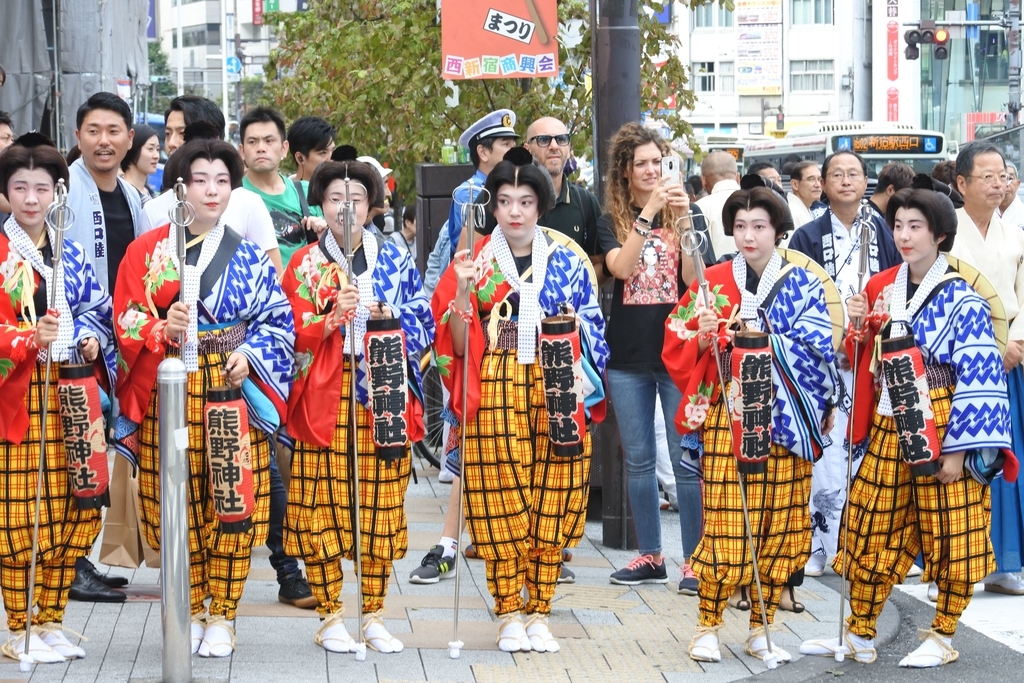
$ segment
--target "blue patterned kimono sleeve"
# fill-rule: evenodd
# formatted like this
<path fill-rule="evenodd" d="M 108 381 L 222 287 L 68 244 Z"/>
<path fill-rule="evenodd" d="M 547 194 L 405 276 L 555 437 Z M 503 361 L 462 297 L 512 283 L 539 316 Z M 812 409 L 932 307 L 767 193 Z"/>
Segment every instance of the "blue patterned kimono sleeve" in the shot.
<path fill-rule="evenodd" d="M 934 337 L 936 343 L 927 343 L 928 350 L 933 351 L 932 357 L 925 362 L 952 363 L 957 379 L 942 449 L 944 453 L 991 448 L 1010 448 L 1011 434 L 1006 378 L 1001 355 L 995 342 L 990 309 L 987 303 L 962 280 L 956 280 L 946 286 L 946 291 L 935 297 L 915 321 L 915 328 L 923 323 L 925 337 Z M 947 298 L 955 298 L 950 311 Z M 920 340 L 920 330 L 915 329 Z"/>
<path fill-rule="evenodd" d="M 411 255 L 389 241 L 382 244 L 374 274 L 375 293 L 385 302 L 400 319 L 405 338 L 406 348 L 414 391 L 421 395 L 422 381 L 419 359 L 423 351 L 432 345 L 435 334 L 435 323 L 430 306 L 430 301 L 425 292 L 417 269 Z M 367 390 L 361 383 L 359 394 L 362 398 Z"/>
<path fill-rule="evenodd" d="M 610 355 L 610 351 L 605 338 L 605 324 L 595 283 L 591 279 L 589 271 L 583 262 L 575 253 L 564 247 L 553 250 L 549 257 L 546 288 L 551 287 L 559 291 L 555 301 L 570 301 L 581 322 L 581 339 L 584 353 L 598 374 L 603 376 Z"/>
<path fill-rule="evenodd" d="M 76 347 L 83 341 L 90 338 L 95 338 L 99 344 L 100 352 L 107 370 L 110 386 L 113 387 L 116 381 L 116 346 L 114 342 L 112 316 L 112 298 L 99 281 L 95 269 L 86 257 L 81 246 L 70 240 L 65 240 L 64 247 L 65 269 L 64 267 L 65 291 L 68 304 L 74 318 L 74 343 Z"/>
<path fill-rule="evenodd" d="M 773 385 L 775 396 L 773 407 L 773 441 L 809 461 L 815 461 L 825 444 L 825 437 L 821 432 L 821 425 L 829 408 L 838 379 L 835 372 L 830 319 L 821 282 L 813 274 L 801 268 L 794 268 L 767 312 L 772 326 L 771 342 L 774 353 Z"/>
<path fill-rule="evenodd" d="M 252 243 L 243 241 L 229 267 L 238 271 L 225 274 L 236 286 L 250 289 L 244 296 L 245 306 L 240 317 L 247 323 L 246 340 L 237 350 L 249 360 L 250 372 L 255 375 L 275 394 L 275 398 L 283 404 L 287 401 L 292 379 L 295 336 L 292 309 L 278 282 L 276 271 L 266 254 Z M 225 297 L 239 296 L 234 287 L 214 287 Z"/>

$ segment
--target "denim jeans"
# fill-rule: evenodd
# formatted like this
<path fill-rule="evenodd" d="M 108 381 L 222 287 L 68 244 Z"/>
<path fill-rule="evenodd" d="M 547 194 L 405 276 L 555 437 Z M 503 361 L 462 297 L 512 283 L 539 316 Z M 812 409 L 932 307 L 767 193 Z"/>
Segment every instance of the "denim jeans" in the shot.
<path fill-rule="evenodd" d="M 660 553 L 662 549 L 660 519 L 660 503 L 656 473 L 657 453 L 654 422 L 655 396 L 660 396 L 666 428 L 666 436 L 675 477 L 680 519 L 683 555 L 688 559 L 700 539 L 702 512 L 699 482 L 694 474 L 683 469 L 680 464 L 681 453 L 680 438 L 674 424 L 674 418 L 682 397 L 663 366 L 622 369 L 609 368 L 606 375 L 626 464 L 628 494 L 641 554 Z"/>
<path fill-rule="evenodd" d="M 273 451 L 270 456 L 270 509 L 269 528 L 266 545 L 271 552 L 270 557 L 270 563 L 277 573 L 277 579 L 279 583 L 299 571 L 298 563 L 296 559 L 289 556 L 285 553 L 283 542 L 283 525 L 287 504 L 287 492 L 284 486 Z"/>

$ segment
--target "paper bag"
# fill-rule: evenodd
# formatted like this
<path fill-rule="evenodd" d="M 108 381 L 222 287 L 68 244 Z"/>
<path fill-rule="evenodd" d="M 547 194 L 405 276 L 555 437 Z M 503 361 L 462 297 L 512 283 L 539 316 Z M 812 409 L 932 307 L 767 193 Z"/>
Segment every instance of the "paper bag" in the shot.
<path fill-rule="evenodd" d="M 128 568 L 138 568 L 144 560 L 146 565 L 153 568 L 160 568 L 160 557 L 159 552 L 150 548 L 142 536 L 139 512 L 138 480 L 132 473 L 131 464 L 122 456 L 115 456 L 110 487 L 111 504 L 106 513 L 99 560 L 102 564 Z"/>

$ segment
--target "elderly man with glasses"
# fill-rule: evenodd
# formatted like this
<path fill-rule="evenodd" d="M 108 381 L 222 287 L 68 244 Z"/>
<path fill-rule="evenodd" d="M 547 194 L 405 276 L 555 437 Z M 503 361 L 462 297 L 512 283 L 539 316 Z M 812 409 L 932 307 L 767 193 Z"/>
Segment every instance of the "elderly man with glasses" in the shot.
<path fill-rule="evenodd" d="M 850 151 L 840 151 L 826 158 L 822 166 L 823 190 L 829 201 L 829 207 L 817 218 L 796 230 L 787 247 L 806 254 L 825 268 L 838 287 L 845 312 L 846 301 L 860 290 L 858 271 L 861 249 L 856 222 L 861 200 L 866 193 L 868 182 L 866 164 L 860 156 Z M 837 412 L 832 444 L 827 447 L 813 471 L 811 496 L 812 538 L 811 556 L 805 570 L 807 575 L 820 577 L 837 550 L 842 511 L 845 504 L 847 468 L 847 427 L 851 406 L 850 391 L 854 384 L 849 362 L 842 348 L 837 354 L 842 381 L 837 386 Z M 891 231 L 877 211 L 871 210 L 867 212 L 873 230 L 868 250 L 869 277 L 901 263 L 902 259 L 895 245 Z M 803 577 L 798 575 L 791 579 L 790 585 L 799 585 Z M 861 461 L 855 460 L 853 465 L 855 474 Z M 816 166 L 808 166 L 808 173 L 816 172 Z"/>
<path fill-rule="evenodd" d="M 1022 347 L 1024 343 L 1024 315 L 1020 314 L 1024 304 L 1024 231 L 1000 218 L 996 212 L 1003 200 L 1009 180 L 1005 160 L 999 148 L 987 142 L 977 141 L 961 147 L 955 167 L 957 189 L 964 199 L 964 206 L 956 211 L 958 220 L 957 235 L 950 254 L 971 264 L 984 273 L 999 295 L 1009 326 L 1009 339 L 1003 358 L 1009 392 L 1011 421 L 1014 427 L 1013 450 L 1019 459 L 1024 454 L 1024 440 L 1018 427 L 1024 420 L 1024 373 L 1021 368 Z M 1021 511 L 1024 504 L 1024 493 L 1019 484 L 1010 484 L 1000 477 L 991 484 L 992 512 L 992 541 L 998 570 L 984 579 L 985 592 L 1024 596 L 1024 580 L 1021 576 L 1021 551 L 1024 546 L 1024 522 Z M 935 600 L 939 595 L 934 583 L 929 592 L 929 598 Z"/>

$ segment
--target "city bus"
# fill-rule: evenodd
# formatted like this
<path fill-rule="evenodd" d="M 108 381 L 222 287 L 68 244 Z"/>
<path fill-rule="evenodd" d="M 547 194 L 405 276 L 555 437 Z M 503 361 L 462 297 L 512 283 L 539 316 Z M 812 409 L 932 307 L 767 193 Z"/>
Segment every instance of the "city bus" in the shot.
<path fill-rule="evenodd" d="M 772 140 L 772 137 L 763 135 L 748 135 L 744 136 L 732 134 L 709 133 L 698 143 L 703 156 L 714 151 L 725 151 L 735 158 L 739 164 L 743 165 L 745 150 L 748 144 Z M 699 164 L 694 161 L 694 153 L 683 138 L 672 143 L 672 147 L 683 157 L 685 174 L 687 176 L 699 173 Z"/>
<path fill-rule="evenodd" d="M 937 163 L 954 158 L 958 151 L 956 142 L 948 142 L 941 132 L 924 130 L 908 124 L 861 122 L 835 122 L 795 128 L 783 138 L 752 142 L 746 145 L 743 156 L 744 166 L 763 161 L 770 163 L 781 172 L 785 164 L 791 161 L 810 160 L 822 163 L 827 156 L 837 151 L 851 150 L 862 156 L 868 164 L 868 177 L 876 180 L 882 167 L 890 161 L 900 161 L 909 165 L 917 172 L 930 173 Z"/>

